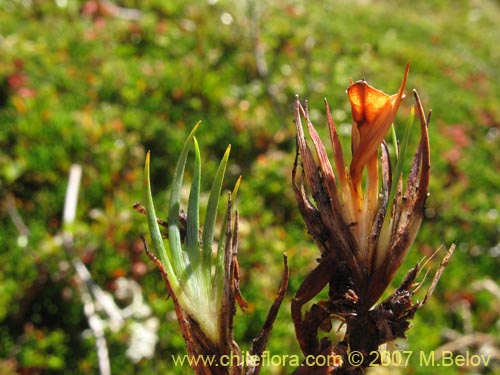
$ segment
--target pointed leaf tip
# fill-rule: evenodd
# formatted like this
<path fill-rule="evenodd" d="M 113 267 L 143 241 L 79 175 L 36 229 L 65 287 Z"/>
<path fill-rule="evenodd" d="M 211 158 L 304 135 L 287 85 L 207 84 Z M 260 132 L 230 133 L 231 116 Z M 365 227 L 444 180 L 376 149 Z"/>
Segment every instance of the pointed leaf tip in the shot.
<path fill-rule="evenodd" d="M 235 185 L 233 189 L 232 196 L 232 200 L 235 201 L 236 201 L 237 194 L 239 190 L 240 184 L 241 186 L 242 176 L 240 175 L 235 184 Z"/>
<path fill-rule="evenodd" d="M 221 191 L 230 151 L 230 144 L 226 150 L 220 162 L 218 169 L 214 178 L 207 205 L 207 210 L 205 216 L 205 220 L 203 230 L 202 244 L 203 252 L 202 260 L 203 268 L 208 272 L 210 272 L 211 266 L 211 249 L 214 238 L 214 232 L 218 205 Z"/>

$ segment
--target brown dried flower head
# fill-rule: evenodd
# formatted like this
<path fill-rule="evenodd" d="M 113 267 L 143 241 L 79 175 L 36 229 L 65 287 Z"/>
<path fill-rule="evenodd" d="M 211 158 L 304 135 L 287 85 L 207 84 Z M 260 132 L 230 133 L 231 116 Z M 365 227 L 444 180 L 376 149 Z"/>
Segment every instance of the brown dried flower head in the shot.
<path fill-rule="evenodd" d="M 384 140 L 392 124 L 404 95 L 404 90 L 409 69 L 407 65 L 398 93 L 389 95 L 371 86 L 364 80 L 351 83 L 347 91 L 351 105 L 353 118 L 351 147 L 352 157 L 350 164 L 346 164 L 337 131 L 328 106 L 325 101 L 335 172 L 327 155 L 327 151 L 310 119 L 307 106 L 303 107 L 297 98 L 295 105 L 295 122 L 297 130 L 298 153 L 293 173 L 293 180 L 297 201 L 309 231 L 322 252 L 322 258 L 334 259 L 343 264 L 360 304 L 369 309 L 380 297 L 401 264 L 419 229 L 422 220 L 429 179 L 430 157 L 427 123 L 418 95 L 414 92 L 417 104 L 416 108 L 420 121 L 420 142 L 411 167 L 404 191 L 402 173 L 398 173 L 401 149 L 396 150 L 398 162 L 395 169 L 390 159 L 389 152 Z M 315 156 L 308 145 L 302 126 L 302 118 L 304 118 L 314 146 Z M 325 273 L 323 278 L 315 288 L 323 288 L 332 276 Z M 302 169 L 302 179 L 297 174 L 299 155 Z"/>

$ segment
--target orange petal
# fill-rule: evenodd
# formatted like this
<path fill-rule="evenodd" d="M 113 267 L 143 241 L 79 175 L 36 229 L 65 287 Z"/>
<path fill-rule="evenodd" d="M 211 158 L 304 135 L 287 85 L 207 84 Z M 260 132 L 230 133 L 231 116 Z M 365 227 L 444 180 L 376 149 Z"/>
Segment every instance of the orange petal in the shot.
<path fill-rule="evenodd" d="M 356 144 L 352 144 L 353 157 L 350 167 L 350 173 L 355 188 L 359 188 L 362 170 L 366 164 L 373 156 L 385 137 L 395 116 L 402 98 L 404 96 L 403 92 L 409 70 L 409 66 L 407 66 L 400 88 L 397 94 L 391 96 L 371 86 L 365 81 L 358 81 L 351 85 L 347 90 L 351 104 L 354 123 L 353 129 L 356 126 L 359 133 L 357 137 L 353 137 L 353 140 L 358 137 Z"/>
<path fill-rule="evenodd" d="M 390 99 L 389 95 L 369 85 L 365 80 L 355 82 L 349 87 L 347 91 L 351 104 L 353 119 L 357 124 L 359 129 L 367 124 L 373 123 Z"/>

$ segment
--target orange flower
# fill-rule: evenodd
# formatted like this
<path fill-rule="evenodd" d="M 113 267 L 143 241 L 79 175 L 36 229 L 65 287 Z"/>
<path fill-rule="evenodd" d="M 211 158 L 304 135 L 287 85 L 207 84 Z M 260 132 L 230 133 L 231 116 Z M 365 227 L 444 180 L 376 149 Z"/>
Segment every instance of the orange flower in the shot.
<path fill-rule="evenodd" d="M 342 187 L 344 196 L 344 201 L 348 207 L 349 214 L 345 218 L 356 224 L 357 240 L 362 252 L 366 255 L 368 238 L 374 218 L 379 208 L 379 169 L 377 153 L 395 117 L 404 94 L 404 90 L 409 70 L 409 65 L 407 65 L 403 79 L 397 94 L 389 95 L 373 87 L 363 80 L 352 83 L 347 90 L 351 106 L 353 119 L 352 129 L 351 148 L 353 156 L 351 161 L 349 170 L 350 184 Z M 363 171 L 366 166 L 366 185 L 364 192 L 361 186 Z"/>
<path fill-rule="evenodd" d="M 350 166 L 350 172 L 351 180 L 355 188 L 359 187 L 361 180 L 362 169 L 372 160 L 377 158 L 376 153 L 387 133 L 391 125 L 398 110 L 400 103 L 404 96 L 404 89 L 409 71 L 409 66 L 408 64 L 401 84 L 398 93 L 391 96 L 371 86 L 364 79 L 351 84 L 347 91 L 351 105 L 353 120 L 352 142 L 351 144 L 353 156 Z"/>

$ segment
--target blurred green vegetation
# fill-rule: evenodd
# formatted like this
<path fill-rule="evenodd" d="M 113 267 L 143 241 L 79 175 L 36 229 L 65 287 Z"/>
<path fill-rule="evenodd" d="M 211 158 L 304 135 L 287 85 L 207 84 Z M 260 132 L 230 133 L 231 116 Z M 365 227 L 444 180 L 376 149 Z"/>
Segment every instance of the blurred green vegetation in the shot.
<path fill-rule="evenodd" d="M 350 111 L 345 91 L 350 79 L 366 78 L 371 84 L 391 94 L 397 90 L 406 62 L 412 63 L 407 90 L 417 88 L 427 109 L 434 110 L 431 124 L 432 178 L 425 221 L 401 274 L 442 244 L 459 246 L 430 303 L 417 314 L 407 342 L 399 347 L 427 353 L 462 335 L 487 334 L 491 342 L 484 338 L 463 349 L 473 354 L 499 354 L 500 300 L 485 285 L 499 286 L 500 255 L 500 91 L 499 76 L 500 4 L 496 1 L 291 1 L 206 1 L 116 0 L 117 6 L 140 9 L 140 18 L 130 21 L 112 7 L 94 9 L 95 1 L 0 0 L 0 374 L 71 374 L 98 373 L 94 339 L 87 334 L 88 325 L 70 261 L 76 255 L 87 265 L 96 284 L 113 294 L 118 276 L 134 279 L 142 286 L 145 299 L 161 322 L 155 356 L 135 364 L 125 356 L 130 334 L 126 329 L 106 332 L 113 374 L 191 373 L 187 368 L 173 368 L 170 354 L 184 354 L 184 343 L 176 325 L 161 277 L 144 255 L 140 235 L 147 231 L 145 218 L 132 211 L 132 204 L 142 200 L 142 169 L 146 150 L 152 150 L 152 177 L 159 216 L 166 216 L 165 197 L 183 140 L 197 120 L 204 122 L 198 134 L 204 162 L 202 191 L 208 191 L 217 163 L 228 143 L 233 144 L 226 184 L 229 189 L 241 173 L 243 180 L 237 204 L 241 217 L 240 263 L 242 292 L 253 305 L 249 314 L 237 313 L 237 340 L 245 351 L 258 331 L 280 284 L 283 251 L 288 253 L 292 280 L 269 343 L 270 354 L 299 354 L 289 313 L 289 301 L 318 256 L 297 210 L 290 183 L 295 147 L 292 106 L 295 93 L 308 99 L 315 126 L 326 136 L 323 97 L 327 98 L 341 132 L 350 127 Z M 68 171 L 72 163 L 82 164 L 83 175 L 75 226 L 75 255 L 65 251 L 59 238 Z M 494 368 L 452 366 L 439 369 L 442 374 L 500 374 L 498 359 Z M 415 354 L 404 374 L 435 374 L 435 368 L 421 367 Z M 404 125 L 412 98 L 401 108 L 398 122 Z M 264 368 L 263 373 L 288 373 L 292 369 Z"/>

